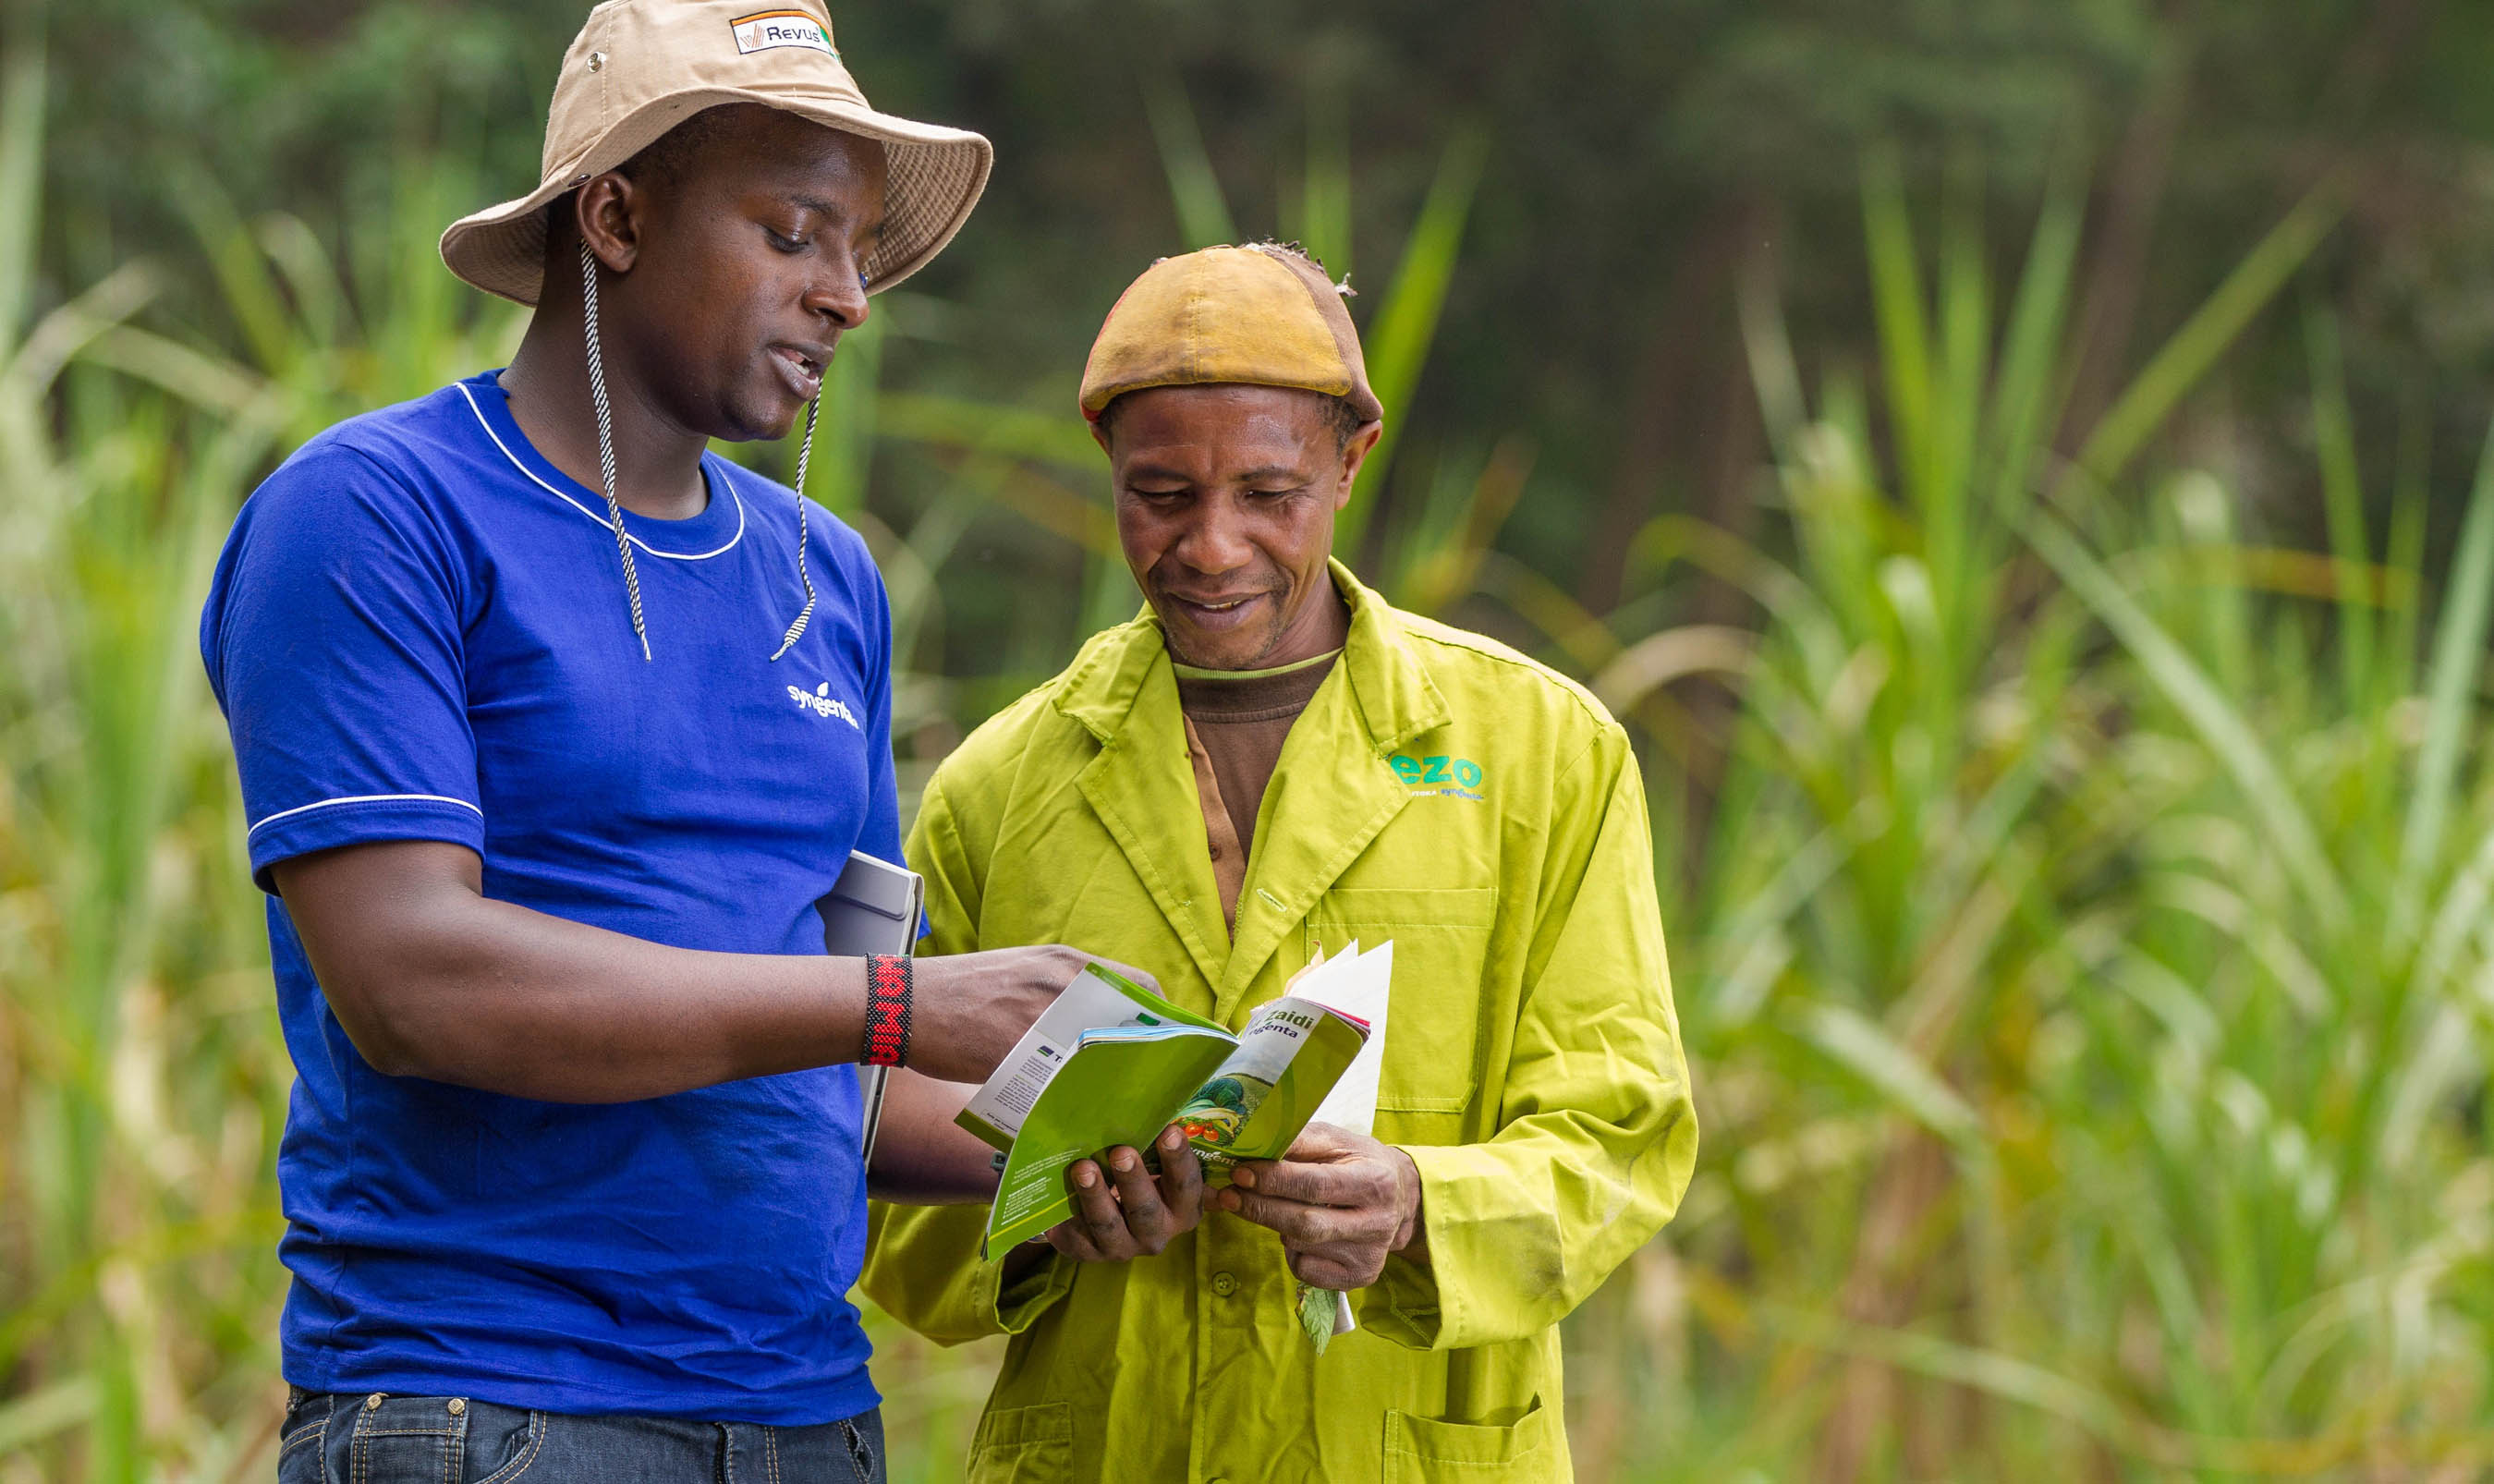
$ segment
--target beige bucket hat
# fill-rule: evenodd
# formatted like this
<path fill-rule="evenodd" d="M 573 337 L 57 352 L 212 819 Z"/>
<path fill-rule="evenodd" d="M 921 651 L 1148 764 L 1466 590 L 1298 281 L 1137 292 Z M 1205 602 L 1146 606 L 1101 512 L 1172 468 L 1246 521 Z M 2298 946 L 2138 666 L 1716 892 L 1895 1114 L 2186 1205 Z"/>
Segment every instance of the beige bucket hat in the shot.
<path fill-rule="evenodd" d="M 958 230 L 982 193 L 992 165 L 992 146 L 979 134 L 898 118 L 873 110 L 842 63 L 821 0 L 789 0 L 774 7 L 754 0 L 608 0 L 594 8 L 564 56 L 549 110 L 540 183 L 530 195 L 461 219 L 444 232 L 440 250 L 451 272 L 475 287 L 529 306 L 540 296 L 548 203 L 595 175 L 614 168 L 697 111 L 724 104 L 754 103 L 795 113 L 828 127 L 881 141 L 889 153 L 884 236 L 863 264 L 870 292 L 897 284 L 932 258 Z"/>

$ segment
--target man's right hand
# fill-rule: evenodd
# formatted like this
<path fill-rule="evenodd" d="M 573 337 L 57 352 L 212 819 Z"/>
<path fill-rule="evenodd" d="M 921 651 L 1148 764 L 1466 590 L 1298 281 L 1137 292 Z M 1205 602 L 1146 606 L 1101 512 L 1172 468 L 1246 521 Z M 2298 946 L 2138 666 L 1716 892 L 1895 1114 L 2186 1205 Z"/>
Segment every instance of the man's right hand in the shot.
<path fill-rule="evenodd" d="M 913 959 L 913 989 L 907 1067 L 936 1079 L 978 1084 L 987 1080 L 1030 1026 L 1076 976 L 1095 962 L 1156 993 L 1156 981 L 1141 971 L 1061 945 L 1048 945 Z"/>

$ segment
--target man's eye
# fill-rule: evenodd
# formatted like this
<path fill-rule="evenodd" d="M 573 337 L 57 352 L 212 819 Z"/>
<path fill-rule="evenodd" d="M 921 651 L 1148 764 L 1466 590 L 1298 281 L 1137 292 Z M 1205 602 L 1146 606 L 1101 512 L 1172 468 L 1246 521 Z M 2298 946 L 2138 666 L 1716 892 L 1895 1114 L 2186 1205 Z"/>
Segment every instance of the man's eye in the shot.
<path fill-rule="evenodd" d="M 1278 489 L 1252 489 L 1247 492 L 1249 498 L 1263 500 L 1273 500 L 1287 498 L 1300 493 L 1304 487 L 1299 486 Z"/>
<path fill-rule="evenodd" d="M 1130 492 L 1139 499 L 1157 501 L 1176 500 L 1187 493 L 1183 488 L 1157 489 L 1129 486 Z"/>

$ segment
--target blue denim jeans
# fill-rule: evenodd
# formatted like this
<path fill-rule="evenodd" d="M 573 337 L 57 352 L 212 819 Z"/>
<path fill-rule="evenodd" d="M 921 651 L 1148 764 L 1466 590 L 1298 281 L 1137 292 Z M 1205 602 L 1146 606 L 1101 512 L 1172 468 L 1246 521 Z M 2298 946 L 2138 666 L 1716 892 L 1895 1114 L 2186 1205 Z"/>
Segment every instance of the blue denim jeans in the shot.
<path fill-rule="evenodd" d="M 574 1416 L 509 1408 L 460 1397 L 313 1393 L 294 1389 L 279 1442 L 278 1484 L 887 1484 L 880 1410 L 830 1423 L 800 1427 L 628 1416 Z"/>

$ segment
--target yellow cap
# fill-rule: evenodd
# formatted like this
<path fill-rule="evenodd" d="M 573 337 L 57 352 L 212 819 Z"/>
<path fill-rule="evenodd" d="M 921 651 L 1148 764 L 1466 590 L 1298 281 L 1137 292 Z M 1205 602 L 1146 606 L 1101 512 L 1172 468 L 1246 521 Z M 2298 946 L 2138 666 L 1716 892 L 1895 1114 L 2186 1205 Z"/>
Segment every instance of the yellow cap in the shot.
<path fill-rule="evenodd" d="M 1340 292 L 1313 261 L 1291 248 L 1260 243 L 1244 247 L 1215 247 L 1157 261 L 1131 286 L 1110 310 L 1090 352 L 1080 390 L 1080 408 L 1094 422 L 1112 400 L 1128 392 L 1162 386 L 1221 383 L 1267 385 L 1312 391 L 1348 400 L 1366 422 L 1382 418 L 1382 408 L 1368 384 L 1358 341 Z"/>

